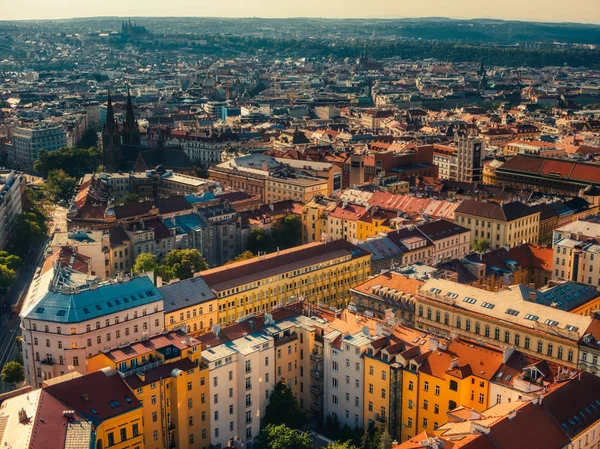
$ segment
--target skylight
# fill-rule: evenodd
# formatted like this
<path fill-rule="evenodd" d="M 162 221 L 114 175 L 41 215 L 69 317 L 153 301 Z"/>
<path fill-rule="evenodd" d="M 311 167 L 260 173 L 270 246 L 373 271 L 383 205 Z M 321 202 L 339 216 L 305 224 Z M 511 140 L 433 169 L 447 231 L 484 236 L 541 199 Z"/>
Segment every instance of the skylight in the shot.
<path fill-rule="evenodd" d="M 537 321 L 539 318 L 540 317 L 530 314 L 526 314 L 525 317 L 525 319 L 533 321 Z"/>
<path fill-rule="evenodd" d="M 508 308 L 505 313 L 506 313 L 513 316 L 517 316 L 520 312 L 514 309 Z"/>
<path fill-rule="evenodd" d="M 545 324 L 549 325 L 550 326 L 557 326 L 559 323 L 556 321 L 550 319 L 546 319 L 548 320 L 545 320 Z"/>
<path fill-rule="evenodd" d="M 478 301 L 476 299 L 468 297 L 465 297 L 463 301 L 468 303 L 470 304 L 474 304 Z"/>
<path fill-rule="evenodd" d="M 486 302 L 484 302 L 480 305 L 485 308 L 492 309 L 495 307 L 495 304 L 490 303 Z"/>

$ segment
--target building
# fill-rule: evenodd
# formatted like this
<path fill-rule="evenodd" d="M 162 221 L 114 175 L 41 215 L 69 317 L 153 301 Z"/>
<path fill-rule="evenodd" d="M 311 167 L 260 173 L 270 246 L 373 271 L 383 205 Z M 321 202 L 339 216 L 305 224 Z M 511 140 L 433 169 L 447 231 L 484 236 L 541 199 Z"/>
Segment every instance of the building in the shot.
<path fill-rule="evenodd" d="M 55 151 L 66 146 L 66 133 L 63 126 L 43 125 L 32 127 L 16 127 L 13 136 L 13 143 L 15 155 L 15 162 L 16 166 L 31 170 L 38 156 L 39 150 Z"/>
<path fill-rule="evenodd" d="M 266 204 L 289 199 L 300 202 L 307 203 L 317 196 L 323 197 L 331 193 L 328 188 L 328 184 L 327 179 L 295 177 L 269 177 L 265 182 L 265 193 L 264 200 Z"/>
<path fill-rule="evenodd" d="M 457 159 L 457 181 L 462 182 L 480 182 L 482 178 L 483 161 L 485 154 L 485 141 L 477 137 L 457 135 L 456 138 L 457 149 L 456 153 Z"/>
<path fill-rule="evenodd" d="M 523 203 L 517 201 L 501 204 L 471 200 L 465 200 L 455 210 L 455 222 L 460 225 L 471 230 L 471 243 L 483 239 L 489 243 L 490 247 L 496 249 L 502 246 L 513 247 L 522 243 L 530 243 L 534 244 L 538 242 L 540 223 L 540 212 Z"/>
<path fill-rule="evenodd" d="M 131 393 L 143 406 L 142 414 L 144 447 L 150 449 L 160 449 L 166 447 L 172 447 L 192 449 L 204 449 L 210 446 L 210 432 L 209 421 L 210 405 L 208 399 L 208 366 L 201 362 L 201 347 L 198 341 L 189 337 L 181 330 L 174 330 L 97 354 L 87 360 L 88 372 L 94 372 L 108 368 L 118 372 L 125 382 Z"/>
<path fill-rule="evenodd" d="M 310 243 L 324 241 L 327 230 L 328 214 L 335 209 L 337 205 L 337 201 L 320 196 L 315 196 L 313 199 L 303 206 L 302 221 L 302 243 Z"/>
<path fill-rule="evenodd" d="M 596 287 L 600 286 L 600 267 L 595 263 L 600 256 L 600 245 L 596 242 L 600 234 L 600 224 L 583 221 L 578 221 L 554 230 L 553 239 L 553 249 L 554 261 L 552 278 L 556 280 L 570 280 L 587 284 Z"/>
<path fill-rule="evenodd" d="M 17 218 L 23 211 L 23 197 L 26 184 L 25 177 L 16 172 L 0 169 L 0 250 L 5 250 L 9 245 L 14 229 L 14 225 Z"/>
<path fill-rule="evenodd" d="M 68 268 L 58 266 L 39 273 L 34 279 L 21 310 L 21 325 L 23 356 L 26 380 L 29 385 L 40 387 L 43 381 L 75 371 L 86 374 L 85 360 L 98 352 L 162 332 L 164 325 L 163 298 L 150 279 L 144 276 L 116 282 L 99 282 L 89 275 L 76 272 Z"/>
<path fill-rule="evenodd" d="M 53 254 L 62 249 L 67 248 L 76 253 L 81 254 L 89 258 L 90 274 L 97 276 L 103 279 L 109 279 L 114 272 L 109 269 L 113 266 L 110 262 L 107 266 L 106 261 L 110 254 L 106 252 L 107 246 L 106 237 L 102 231 L 96 230 L 75 229 L 71 231 L 61 231 L 55 232 L 50 243 L 50 248 Z M 113 251 L 124 251 L 115 247 Z M 115 270 L 114 275 L 119 272 Z M 120 269 L 123 271 L 124 267 Z"/>
<path fill-rule="evenodd" d="M 344 239 L 329 243 L 313 243 L 235 263 L 201 272 L 200 276 L 217 296 L 218 306 L 218 324 L 228 324 L 248 315 L 269 312 L 273 307 L 302 298 L 309 303 L 341 306 L 349 301 L 348 289 L 366 279 L 370 274 L 370 255 Z"/>
<path fill-rule="evenodd" d="M 415 228 L 433 244 L 432 253 L 433 264 L 436 264 L 446 260 L 450 260 L 456 258 L 461 258 L 468 254 L 470 250 L 472 236 L 469 228 L 459 225 L 447 220 L 444 219 L 418 225 Z"/>
<path fill-rule="evenodd" d="M 212 330 L 214 324 L 218 323 L 217 302 L 216 296 L 206 283 L 202 277 L 197 276 L 190 279 L 182 280 L 161 286 L 159 290 L 164 299 L 165 328 L 171 330 L 182 328 L 189 334 L 195 334 L 202 333 Z"/>
<path fill-rule="evenodd" d="M 448 336 L 453 335 L 480 340 L 488 344 L 503 347 L 515 347 L 521 352 L 569 367 L 577 367 L 580 340 L 592 323 L 592 318 L 537 303 L 537 292 L 520 285 L 512 286 L 496 292 L 492 292 L 442 279 L 433 279 L 426 282 L 420 289 L 416 297 L 416 305 L 415 324 L 416 328 Z"/>

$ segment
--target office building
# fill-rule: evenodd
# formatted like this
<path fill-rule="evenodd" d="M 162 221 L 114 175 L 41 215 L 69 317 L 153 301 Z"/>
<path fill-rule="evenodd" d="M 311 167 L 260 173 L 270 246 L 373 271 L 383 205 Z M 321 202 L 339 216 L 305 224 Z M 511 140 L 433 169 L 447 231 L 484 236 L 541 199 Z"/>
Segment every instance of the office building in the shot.
<path fill-rule="evenodd" d="M 19 167 L 31 170 L 38 156 L 39 150 L 44 149 L 48 151 L 55 151 L 66 146 L 66 132 L 62 126 L 41 125 L 33 127 L 16 127 L 13 137 L 13 142 L 15 154 L 15 164 Z"/>

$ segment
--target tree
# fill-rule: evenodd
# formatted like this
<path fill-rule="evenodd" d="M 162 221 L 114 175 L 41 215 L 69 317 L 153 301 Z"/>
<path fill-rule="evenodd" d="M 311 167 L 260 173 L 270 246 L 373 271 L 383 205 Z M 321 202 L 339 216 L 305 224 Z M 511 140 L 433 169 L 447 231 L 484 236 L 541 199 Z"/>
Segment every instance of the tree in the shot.
<path fill-rule="evenodd" d="M 60 169 L 50 171 L 45 184 L 45 188 L 48 193 L 49 197 L 56 201 L 66 201 L 72 198 L 77 185 L 77 179 L 68 175 L 64 170 Z"/>
<path fill-rule="evenodd" d="M 475 240 L 473 243 L 473 250 L 479 253 L 482 254 L 489 250 L 490 248 L 490 244 L 486 239 L 480 238 L 482 239 Z"/>
<path fill-rule="evenodd" d="M 356 446 L 349 441 L 343 442 L 338 442 L 331 443 L 325 448 L 328 449 L 358 449 L 357 446 Z"/>
<path fill-rule="evenodd" d="M 225 263 L 225 265 L 231 264 L 233 263 L 251 259 L 255 257 L 256 257 L 255 254 L 248 250 L 246 250 L 235 258 Z"/>
<path fill-rule="evenodd" d="M 303 432 L 289 428 L 283 424 L 277 426 L 270 424 L 263 429 L 257 442 L 253 444 L 253 448 L 258 449 L 313 449 L 313 442 L 308 433 Z"/>
<path fill-rule="evenodd" d="M 16 361 L 11 361 L 6 363 L 2 371 L 1 375 L 4 382 L 11 383 L 19 383 L 24 381 L 24 372 L 23 365 Z"/>
<path fill-rule="evenodd" d="M 275 386 L 269 396 L 269 405 L 267 405 L 263 421 L 264 427 L 270 424 L 277 426 L 283 424 L 293 429 L 299 429 L 303 427 L 306 421 L 306 417 L 304 413 L 299 407 L 291 390 L 284 380 L 280 380 Z"/>
<path fill-rule="evenodd" d="M 0 251 L 0 265 L 4 265 L 10 269 L 17 271 L 22 265 L 22 261 L 18 256 L 9 253 L 5 251 Z"/>
<path fill-rule="evenodd" d="M 16 274 L 15 270 L 9 268 L 5 265 L 0 264 L 0 295 L 4 295 L 10 288 L 16 280 Z"/>
<path fill-rule="evenodd" d="M 248 239 L 247 249 L 256 255 L 260 252 L 272 252 L 276 247 L 275 241 L 271 235 L 265 232 L 264 228 L 253 228 L 250 232 Z"/>
<path fill-rule="evenodd" d="M 47 236 L 48 230 L 46 222 L 47 219 L 44 213 L 34 207 L 23 213 L 17 217 L 14 229 L 14 237 L 12 247 L 12 251 L 21 257 L 25 256 L 31 247 L 41 244 Z"/>
<path fill-rule="evenodd" d="M 124 203 L 134 203 L 139 201 L 140 200 L 140 196 L 136 193 L 131 192 L 129 193 L 128 193 L 121 198 L 121 201 Z"/>
<path fill-rule="evenodd" d="M 159 266 L 156 255 L 149 253 L 143 253 L 137 256 L 133 269 L 134 274 L 139 274 L 153 271 L 157 273 Z"/>
<path fill-rule="evenodd" d="M 171 251 L 165 256 L 161 270 L 163 277 L 167 281 L 174 278 L 185 279 L 191 278 L 197 272 L 208 269 L 208 266 L 202 254 L 196 249 L 177 249 Z"/>
<path fill-rule="evenodd" d="M 387 430 L 381 434 L 379 442 L 378 449 L 392 449 L 393 443 L 392 439 Z"/>
<path fill-rule="evenodd" d="M 301 238 L 302 222 L 299 216 L 293 214 L 289 214 L 283 220 L 278 223 L 274 231 L 274 239 L 278 248 L 285 249 L 299 245 Z"/>
<path fill-rule="evenodd" d="M 87 173 L 92 173 L 96 171 L 102 160 L 102 153 L 100 149 L 95 147 L 85 149 L 81 148 L 63 148 L 56 151 L 49 151 L 42 149 L 38 152 L 38 157 L 34 164 L 34 170 L 44 178 L 48 177 L 50 172 L 54 170 L 63 169 L 68 175 L 78 179 Z"/>

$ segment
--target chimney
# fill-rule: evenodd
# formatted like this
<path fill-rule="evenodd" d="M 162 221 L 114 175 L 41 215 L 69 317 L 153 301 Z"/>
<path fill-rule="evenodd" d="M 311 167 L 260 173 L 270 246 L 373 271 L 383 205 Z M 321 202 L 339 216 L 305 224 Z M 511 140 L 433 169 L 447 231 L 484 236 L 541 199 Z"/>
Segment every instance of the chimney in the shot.
<path fill-rule="evenodd" d="M 18 412 L 19 423 L 23 423 L 29 420 L 29 418 L 24 408 L 21 408 Z"/>
<path fill-rule="evenodd" d="M 450 369 L 456 369 L 458 366 L 458 358 L 455 358 L 451 360 L 450 365 Z"/>
<path fill-rule="evenodd" d="M 514 347 L 504 348 L 503 351 L 503 356 L 502 361 L 504 364 L 507 363 L 507 362 L 514 352 L 515 351 L 515 347 L 513 346 Z"/>

